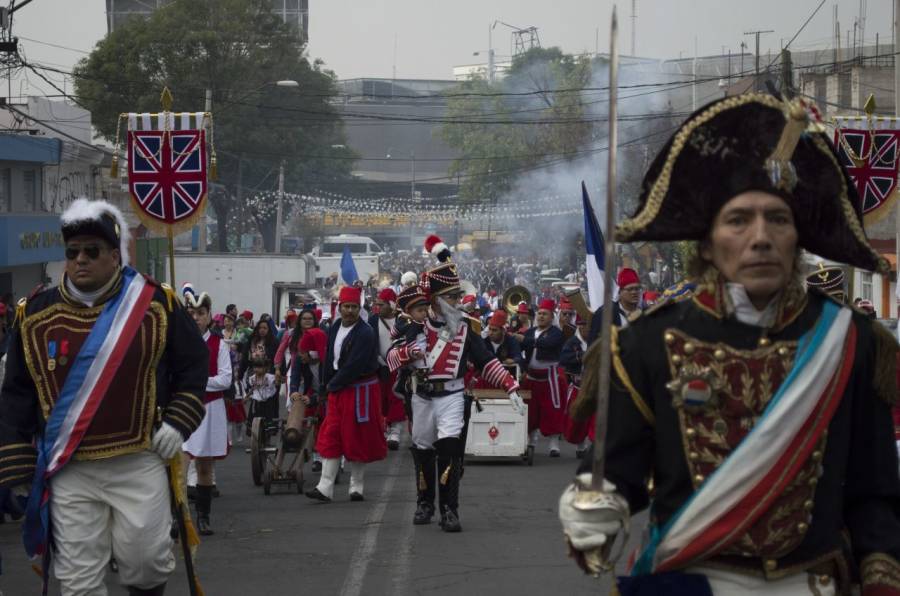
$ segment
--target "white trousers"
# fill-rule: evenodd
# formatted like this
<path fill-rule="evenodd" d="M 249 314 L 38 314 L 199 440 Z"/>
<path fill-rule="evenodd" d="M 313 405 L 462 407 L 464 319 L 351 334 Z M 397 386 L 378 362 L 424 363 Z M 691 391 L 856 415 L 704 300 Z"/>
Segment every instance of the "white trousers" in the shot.
<path fill-rule="evenodd" d="M 714 596 L 787 596 L 810 595 L 833 596 L 837 593 L 835 582 L 832 578 L 827 578 L 827 582 L 821 581 L 819 577 L 806 573 L 799 573 L 775 580 L 753 577 L 713 568 L 699 566 L 686 569 L 686 573 L 696 573 L 705 575 L 708 579 Z"/>
<path fill-rule="evenodd" d="M 412 428 L 412 440 L 416 447 L 422 449 L 432 449 L 436 441 L 444 438 L 459 437 L 463 429 L 465 405 L 464 395 L 462 391 L 442 397 L 430 399 L 425 399 L 417 395 L 413 395 L 412 400 L 413 423 Z"/>
<path fill-rule="evenodd" d="M 172 550 L 170 501 L 167 476 L 163 460 L 154 452 L 144 451 L 95 461 L 71 461 L 51 481 L 50 515 L 57 550 L 54 554 L 54 574 L 60 580 L 62 596 L 106 596 L 105 575 L 111 556 L 115 557 L 119 567 L 118 576 L 122 585 L 148 589 L 165 582 L 176 566 Z"/>

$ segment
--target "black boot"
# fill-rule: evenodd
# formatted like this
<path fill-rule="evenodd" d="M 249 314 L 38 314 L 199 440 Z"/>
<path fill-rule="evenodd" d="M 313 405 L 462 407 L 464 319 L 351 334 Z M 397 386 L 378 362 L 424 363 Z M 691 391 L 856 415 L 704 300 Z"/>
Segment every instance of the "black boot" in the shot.
<path fill-rule="evenodd" d="M 165 582 L 152 588 L 146 589 L 130 586 L 127 587 L 129 596 L 163 596 L 165 590 L 166 584 Z"/>
<path fill-rule="evenodd" d="M 460 532 L 462 528 L 459 520 L 458 509 L 459 484 L 462 471 L 462 441 L 457 438 L 446 438 L 435 442 L 437 453 L 438 491 L 441 517 L 440 527 L 446 532 Z"/>
<path fill-rule="evenodd" d="M 410 449 L 414 458 L 417 495 L 417 507 L 413 521 L 414 525 L 424 525 L 430 523 L 435 513 L 434 507 L 436 474 L 435 464 L 436 452 L 432 449 L 419 449 L 412 445 Z"/>
<path fill-rule="evenodd" d="M 207 536 L 214 534 L 210 524 L 210 515 L 212 496 L 212 486 L 197 485 L 197 495 L 195 503 L 197 514 L 197 530 L 200 535 Z"/>

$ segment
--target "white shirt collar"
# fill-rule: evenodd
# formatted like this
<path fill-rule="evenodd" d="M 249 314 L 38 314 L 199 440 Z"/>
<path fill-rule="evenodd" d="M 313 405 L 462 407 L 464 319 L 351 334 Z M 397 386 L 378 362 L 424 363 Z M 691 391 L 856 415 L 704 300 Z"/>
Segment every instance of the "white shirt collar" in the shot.
<path fill-rule="evenodd" d="M 771 327 L 775 322 L 777 311 L 778 297 L 773 298 L 765 308 L 761 311 L 756 308 L 751 301 L 744 286 L 740 284 L 729 282 L 725 284 L 730 298 L 730 304 L 733 310 L 731 314 L 739 321 L 746 324 L 761 327 Z"/>

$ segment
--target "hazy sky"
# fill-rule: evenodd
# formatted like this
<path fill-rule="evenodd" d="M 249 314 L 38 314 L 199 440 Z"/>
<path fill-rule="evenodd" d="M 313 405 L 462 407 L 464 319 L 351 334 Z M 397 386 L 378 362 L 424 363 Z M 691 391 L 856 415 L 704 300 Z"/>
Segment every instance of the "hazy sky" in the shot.
<path fill-rule="evenodd" d="M 601 51 L 608 47 L 611 0 L 453 0 L 310 0 L 310 56 L 322 58 L 342 79 L 362 76 L 391 77 L 396 39 L 396 76 L 419 78 L 452 78 L 452 66 L 481 61 L 471 53 L 488 49 L 488 25 L 498 19 L 518 27 L 537 26 L 543 47 L 559 46 L 566 52 L 594 51 L 598 30 Z M 747 42 L 752 53 L 754 40 L 743 32 L 759 29 L 775 31 L 762 37 L 761 51 L 776 51 L 794 35 L 821 0 L 637 0 L 636 54 L 666 59 L 693 55 L 696 40 L 699 55 L 722 53 L 723 46 L 737 53 L 742 40 Z M 34 0 L 15 14 L 14 30 L 28 59 L 69 69 L 84 54 L 74 50 L 89 51 L 106 32 L 105 0 Z M 837 5 L 843 41 L 858 14 L 861 0 L 828 0 L 791 47 L 795 49 L 832 47 L 833 6 Z M 890 42 L 893 0 L 867 1 L 866 40 L 873 44 L 877 32 L 883 44 Z M 631 1 L 620 2 L 620 51 L 629 54 L 632 28 Z M 55 92 L 31 73 L 26 83 L 15 82 L 12 95 Z M 492 38 L 499 60 L 510 53 L 510 29 L 498 24 Z M 54 48 L 37 42 L 51 43 L 73 49 Z"/>

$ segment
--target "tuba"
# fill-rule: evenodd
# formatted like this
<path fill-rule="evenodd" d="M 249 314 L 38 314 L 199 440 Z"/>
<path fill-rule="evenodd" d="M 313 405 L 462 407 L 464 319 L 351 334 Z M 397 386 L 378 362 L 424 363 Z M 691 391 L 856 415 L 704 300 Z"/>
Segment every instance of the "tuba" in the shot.
<path fill-rule="evenodd" d="M 504 291 L 501 303 L 504 309 L 508 312 L 510 316 L 515 315 L 517 311 L 518 304 L 523 301 L 529 304 L 531 303 L 532 297 L 528 289 L 523 286 L 517 285 L 511 287 Z"/>

